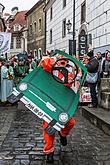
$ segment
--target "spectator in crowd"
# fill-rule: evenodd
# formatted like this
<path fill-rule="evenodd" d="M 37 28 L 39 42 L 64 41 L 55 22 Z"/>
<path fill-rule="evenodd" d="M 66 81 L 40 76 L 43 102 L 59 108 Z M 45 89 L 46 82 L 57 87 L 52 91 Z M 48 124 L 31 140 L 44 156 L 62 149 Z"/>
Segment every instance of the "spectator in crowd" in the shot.
<path fill-rule="evenodd" d="M 12 66 L 10 66 L 9 62 L 5 62 L 3 66 L 2 64 L 1 71 L 1 101 L 4 106 L 7 102 L 7 97 L 10 96 L 11 92 L 12 94 L 13 86 L 13 80 L 14 74 Z"/>
<path fill-rule="evenodd" d="M 84 65 L 88 64 L 89 60 L 89 56 L 88 58 L 87 54 L 84 54 L 83 59 L 83 61 L 82 61 Z"/>
<path fill-rule="evenodd" d="M 98 74 L 99 72 L 99 77 L 98 78 L 100 82 L 100 78 L 103 78 L 103 73 L 104 69 L 103 71 L 103 66 L 105 58 L 103 57 L 102 56 L 101 52 L 97 52 L 97 54 L 95 55 L 99 63 Z"/>
<path fill-rule="evenodd" d="M 25 59 L 22 57 L 21 56 L 18 60 L 18 64 L 14 67 L 15 78 L 14 82 L 15 80 L 15 86 L 19 85 L 17 84 L 20 83 L 21 80 L 29 73 L 29 69 L 28 65 L 26 65 Z"/>
<path fill-rule="evenodd" d="M 106 55 L 105 61 L 104 64 L 104 73 L 103 71 L 104 77 L 109 78 L 110 76 L 110 51 L 108 51 Z"/>
<path fill-rule="evenodd" d="M 1 68 L 4 62 L 4 59 L 0 57 L 0 103 L 1 101 Z"/>
<path fill-rule="evenodd" d="M 38 66 L 37 65 L 37 64 L 35 60 L 33 59 L 35 58 L 30 58 L 29 60 L 28 58 L 29 71 L 29 73 Z"/>
<path fill-rule="evenodd" d="M 97 54 L 95 55 L 99 63 L 98 74 L 97 88 L 98 94 L 98 102 L 100 105 L 101 99 L 100 95 L 101 96 L 100 90 L 101 78 L 103 78 L 104 67 L 105 57 L 104 59 L 103 54 L 100 53 L 102 52 L 97 52 Z"/>
<path fill-rule="evenodd" d="M 88 52 L 87 57 L 88 55 L 88 60 L 89 60 L 87 64 L 85 65 L 87 68 L 88 73 L 93 79 L 93 75 L 95 78 L 97 74 L 98 75 L 98 70 L 99 64 L 98 60 L 94 57 L 93 51 L 89 51 L 91 52 Z M 98 103 L 98 101 L 96 92 L 96 88 L 98 77 L 99 76 L 97 76 L 96 80 L 94 82 L 88 81 L 88 83 L 90 87 L 90 91 L 91 95 L 92 103 L 88 105 L 89 108 L 96 107 L 97 107 Z M 87 76 L 86 79 L 87 81 Z"/>

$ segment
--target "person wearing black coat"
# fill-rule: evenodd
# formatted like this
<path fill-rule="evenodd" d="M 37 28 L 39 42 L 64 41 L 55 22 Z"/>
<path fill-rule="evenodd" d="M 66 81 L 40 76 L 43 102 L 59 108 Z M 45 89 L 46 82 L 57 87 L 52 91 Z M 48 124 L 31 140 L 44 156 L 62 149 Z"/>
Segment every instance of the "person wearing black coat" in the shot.
<path fill-rule="evenodd" d="M 91 52 L 88 52 L 87 57 L 88 55 L 89 60 L 88 64 L 86 64 L 87 71 L 90 73 L 97 73 L 98 71 L 99 64 L 98 60 L 94 57 L 93 51 L 89 51 Z M 92 100 L 91 104 L 88 105 L 89 108 L 97 107 L 98 103 L 97 95 L 96 90 L 97 81 L 94 83 L 89 83 L 91 96 L 91 100 Z"/>

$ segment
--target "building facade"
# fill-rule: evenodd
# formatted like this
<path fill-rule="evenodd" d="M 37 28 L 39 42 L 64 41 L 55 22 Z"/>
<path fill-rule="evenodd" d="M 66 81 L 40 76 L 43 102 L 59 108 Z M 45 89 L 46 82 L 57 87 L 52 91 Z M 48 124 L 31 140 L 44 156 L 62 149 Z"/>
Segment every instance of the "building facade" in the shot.
<path fill-rule="evenodd" d="M 45 14 L 43 9 L 44 9 L 45 4 L 45 0 L 39 0 L 26 14 L 27 23 L 28 33 L 27 42 L 28 52 L 32 53 L 34 56 L 38 56 L 38 58 L 41 58 L 42 55 L 45 51 Z"/>
<path fill-rule="evenodd" d="M 89 50 L 87 49 L 94 49 L 95 53 L 99 51 L 103 53 L 107 50 L 110 50 L 110 27 L 109 29 L 110 23 L 110 4 L 109 0 L 75 0 L 75 15 L 74 14 L 73 5 L 74 0 L 49 0 L 46 5 L 45 9 L 46 13 L 46 48 L 47 50 L 58 49 L 64 50 L 67 52 L 72 52 L 72 48 L 73 42 L 72 44 L 73 36 L 73 21 L 74 15 L 75 17 L 75 36 L 76 50 L 80 55 L 81 56 Z M 67 29 L 68 19 L 71 24 L 69 25 L 72 25 L 69 34 Z"/>
<path fill-rule="evenodd" d="M 46 50 L 50 50 L 59 49 L 69 51 L 69 39 L 71 39 L 71 35 L 67 34 L 67 31 L 66 26 L 67 20 L 72 19 L 72 4 L 70 0 L 68 0 L 68 2 L 61 0 L 49 0 L 46 5 L 45 9 L 46 15 Z"/>
<path fill-rule="evenodd" d="M 27 51 L 27 31 L 26 24 L 25 13 L 26 15 L 27 11 L 18 11 L 18 8 L 17 7 L 13 7 L 11 12 L 12 12 L 6 21 L 7 31 L 8 32 L 10 32 L 12 34 L 11 41 L 10 53 L 11 55 L 15 55 L 19 53 L 24 53 L 22 52 Z"/>
<path fill-rule="evenodd" d="M 110 1 L 108 0 L 85 0 L 79 1 L 81 0 L 76 0 L 76 13 L 75 17 L 76 19 L 76 23 L 75 25 L 78 30 L 77 37 L 76 35 L 77 41 L 77 46 L 78 44 L 78 39 L 79 35 L 84 32 L 87 37 L 87 45 L 89 49 L 94 49 L 94 53 L 97 53 L 99 50 L 102 54 L 103 53 L 107 50 L 110 50 L 110 27 L 109 29 L 110 23 Z"/>

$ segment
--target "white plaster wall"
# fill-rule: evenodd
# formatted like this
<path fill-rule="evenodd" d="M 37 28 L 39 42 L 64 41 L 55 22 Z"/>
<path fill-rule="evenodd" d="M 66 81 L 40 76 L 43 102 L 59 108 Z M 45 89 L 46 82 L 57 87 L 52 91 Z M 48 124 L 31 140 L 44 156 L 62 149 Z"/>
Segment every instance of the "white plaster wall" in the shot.
<path fill-rule="evenodd" d="M 53 18 L 50 22 L 50 8 L 47 12 L 47 32 L 46 36 L 47 34 L 46 41 L 46 48 L 47 50 L 56 49 L 66 50 L 68 53 L 69 40 L 72 36 L 71 35 L 66 33 L 66 37 L 62 38 L 62 23 L 65 18 L 66 18 L 66 22 L 67 22 L 69 18 L 70 19 L 72 23 L 72 10 L 71 12 L 72 6 L 72 2 L 71 0 L 67 0 L 67 5 L 64 9 L 63 7 L 62 0 L 56 0 L 52 6 L 53 8 Z M 53 36 L 53 40 L 52 44 L 48 43 L 50 42 L 50 29 L 52 29 Z"/>
<path fill-rule="evenodd" d="M 92 46 L 93 48 L 97 48 L 104 47 L 103 51 L 105 48 L 106 50 L 106 45 L 110 45 L 110 0 L 86 0 L 86 20 L 85 24 L 87 28 L 87 32 L 88 34 L 92 34 Z M 68 41 L 70 39 L 72 39 L 72 35 L 68 34 L 67 33 L 65 38 L 62 38 L 62 21 L 65 17 L 67 22 L 69 18 L 72 24 L 73 20 L 72 21 L 73 15 L 73 13 L 72 15 L 73 9 L 73 0 L 67 0 L 67 3 L 66 8 L 63 9 L 62 4 L 62 0 L 56 0 L 52 6 L 53 6 L 53 18 L 50 22 L 50 8 L 47 12 L 47 31 L 46 48 L 50 50 L 51 49 L 66 49 L 67 53 L 68 51 L 68 46 L 69 48 Z M 75 13 L 75 21 L 76 21 L 75 25 L 76 33 L 76 38 L 77 48 L 78 50 L 78 36 L 80 31 L 81 25 L 81 3 L 85 0 L 76 0 L 76 5 L 75 3 L 76 8 Z M 50 39 L 50 29 L 52 29 L 53 33 L 53 40 L 52 44 L 49 43 Z"/>
<path fill-rule="evenodd" d="M 110 44 L 110 0 L 86 0 L 86 25 L 88 34 L 91 33 L 92 35 L 93 42 L 92 47 L 95 48 L 99 47 L 99 48 L 103 46 L 103 47 Z M 80 29 L 81 26 L 82 25 L 77 22 L 76 23 L 76 28 Z M 80 6 L 79 8 L 76 8 L 76 14 L 81 11 L 81 10 Z M 81 0 L 78 0 L 80 4 L 81 4 Z M 80 17 L 82 16 L 79 13 Z M 77 19 L 77 14 L 76 17 Z M 78 41 L 78 36 L 77 39 Z"/>

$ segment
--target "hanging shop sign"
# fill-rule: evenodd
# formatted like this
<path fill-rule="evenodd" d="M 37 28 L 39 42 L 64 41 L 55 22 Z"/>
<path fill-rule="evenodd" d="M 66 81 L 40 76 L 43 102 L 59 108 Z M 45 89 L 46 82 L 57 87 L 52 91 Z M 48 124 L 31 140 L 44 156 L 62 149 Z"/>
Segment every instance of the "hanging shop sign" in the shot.
<path fill-rule="evenodd" d="M 86 53 L 87 53 L 87 35 L 79 35 L 79 55 L 82 56 Z"/>

